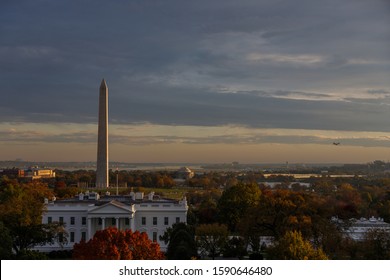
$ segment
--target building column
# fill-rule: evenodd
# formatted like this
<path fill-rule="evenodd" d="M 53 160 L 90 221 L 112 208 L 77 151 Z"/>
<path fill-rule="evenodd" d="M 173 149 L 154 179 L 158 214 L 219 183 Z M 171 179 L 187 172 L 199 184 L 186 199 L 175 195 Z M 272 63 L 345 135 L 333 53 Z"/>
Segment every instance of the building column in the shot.
<path fill-rule="evenodd" d="M 116 219 L 116 227 L 119 231 L 120 228 L 119 227 L 119 218 L 118 217 L 114 218 Z"/>
<path fill-rule="evenodd" d="M 106 229 L 105 228 L 105 218 L 101 218 L 102 220 L 102 230 Z"/>
<path fill-rule="evenodd" d="M 92 228 L 91 218 L 86 219 L 88 220 L 87 223 L 88 234 L 86 242 L 93 237 L 91 235 L 92 230 L 91 226 Z"/>
<path fill-rule="evenodd" d="M 134 233 L 135 231 L 135 222 L 134 213 L 130 218 L 130 228 Z"/>

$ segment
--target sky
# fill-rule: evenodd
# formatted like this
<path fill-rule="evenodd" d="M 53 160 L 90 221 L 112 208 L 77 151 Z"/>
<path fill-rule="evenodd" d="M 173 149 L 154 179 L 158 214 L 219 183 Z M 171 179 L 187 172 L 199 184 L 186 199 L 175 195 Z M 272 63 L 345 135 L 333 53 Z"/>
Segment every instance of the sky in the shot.
<path fill-rule="evenodd" d="M 132 0 L 103 1 L 99 0 L 57 1 L 43 0 L 1 0 L 0 8 L 0 160 L 63 161 L 96 161 L 96 153 L 99 85 L 102 79 L 106 79 L 109 90 L 109 135 L 110 161 L 134 162 L 253 163 L 363 163 L 375 160 L 390 160 L 390 1 L 386 0 L 212 0 L 166 0 L 162 1 Z"/>

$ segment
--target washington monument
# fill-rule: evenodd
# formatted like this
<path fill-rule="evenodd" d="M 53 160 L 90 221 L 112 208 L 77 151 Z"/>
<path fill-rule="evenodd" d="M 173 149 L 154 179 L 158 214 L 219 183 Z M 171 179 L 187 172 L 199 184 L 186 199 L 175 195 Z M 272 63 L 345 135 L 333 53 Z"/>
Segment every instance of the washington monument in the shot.
<path fill-rule="evenodd" d="M 98 128 L 98 134 L 97 157 L 96 188 L 109 188 L 108 165 L 108 88 L 106 83 L 104 79 L 103 79 L 100 86 L 99 99 L 99 105 Z"/>

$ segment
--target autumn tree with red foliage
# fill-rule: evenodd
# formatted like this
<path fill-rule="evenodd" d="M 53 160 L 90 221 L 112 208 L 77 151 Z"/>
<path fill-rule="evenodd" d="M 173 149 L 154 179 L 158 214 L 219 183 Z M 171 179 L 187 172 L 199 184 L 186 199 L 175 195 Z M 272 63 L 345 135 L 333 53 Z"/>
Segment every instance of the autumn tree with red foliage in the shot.
<path fill-rule="evenodd" d="M 141 233 L 138 231 L 133 232 L 130 230 L 121 231 L 114 227 L 111 227 L 104 230 L 97 231 L 92 239 L 87 242 L 83 241 L 74 245 L 73 259 L 88 260 L 157 260 L 164 259 L 164 254 L 161 252 L 159 244 L 150 240 L 146 233 Z"/>

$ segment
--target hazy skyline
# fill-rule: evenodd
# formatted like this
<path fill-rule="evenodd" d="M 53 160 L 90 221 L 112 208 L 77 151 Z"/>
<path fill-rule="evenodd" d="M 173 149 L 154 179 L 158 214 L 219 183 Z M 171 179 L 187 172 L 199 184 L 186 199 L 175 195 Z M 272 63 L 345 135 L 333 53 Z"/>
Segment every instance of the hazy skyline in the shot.
<path fill-rule="evenodd" d="M 265 1 L 250 0 L 182 1 L 94 1 L 90 0 L 72 1 L 0 1 L 0 77 L 2 88 L 0 95 L 0 160 L 23 159 L 41 161 L 95 161 L 96 157 L 99 85 L 103 77 L 109 88 L 109 126 L 110 160 L 128 162 L 286 162 L 365 162 L 377 159 L 390 161 L 390 2 L 385 0 Z M 333 141 L 342 142 L 339 146 L 332 145 Z"/>

